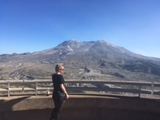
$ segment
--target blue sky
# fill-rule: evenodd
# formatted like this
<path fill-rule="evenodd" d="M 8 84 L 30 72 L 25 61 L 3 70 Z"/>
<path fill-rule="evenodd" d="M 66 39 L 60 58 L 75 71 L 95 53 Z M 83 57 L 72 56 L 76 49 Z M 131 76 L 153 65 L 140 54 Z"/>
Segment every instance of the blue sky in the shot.
<path fill-rule="evenodd" d="M 52 48 L 56 46 L 66 40 L 70 40 L 71 39 L 81 41 L 88 41 L 105 40 L 110 43 L 118 46 L 123 47 L 135 53 L 141 54 L 147 56 L 158 57 L 160 58 L 160 7 L 160 0 L 0 0 L 0 54 L 13 53 L 33 52 L 47 49 Z"/>

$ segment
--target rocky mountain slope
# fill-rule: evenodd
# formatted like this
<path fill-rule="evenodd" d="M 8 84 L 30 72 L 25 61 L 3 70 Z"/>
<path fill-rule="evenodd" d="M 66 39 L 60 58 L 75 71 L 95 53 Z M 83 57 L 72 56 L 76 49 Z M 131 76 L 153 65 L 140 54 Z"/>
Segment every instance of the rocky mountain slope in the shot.
<path fill-rule="evenodd" d="M 71 40 L 60 43 L 57 47 L 45 50 L 32 53 L 14 54 L 6 54 L 0 55 L 0 79 L 39 79 L 50 78 L 51 74 L 54 72 L 54 68 L 55 64 L 60 63 L 64 63 L 65 67 L 65 72 L 64 76 L 68 79 L 97 79 L 104 80 L 108 79 L 139 80 L 143 80 L 160 81 L 160 59 L 158 58 L 147 57 L 137 54 L 133 53 L 129 51 L 124 48 L 113 45 L 104 41 L 99 41 L 81 42 Z"/>

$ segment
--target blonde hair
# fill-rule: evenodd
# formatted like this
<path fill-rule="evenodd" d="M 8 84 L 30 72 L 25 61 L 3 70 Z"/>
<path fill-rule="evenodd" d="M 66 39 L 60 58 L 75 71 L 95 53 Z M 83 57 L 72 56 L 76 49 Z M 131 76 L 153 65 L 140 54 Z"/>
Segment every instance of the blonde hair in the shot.
<path fill-rule="evenodd" d="M 55 67 L 55 71 L 58 72 L 60 72 L 58 71 L 64 69 L 64 65 L 61 63 L 57 64 Z"/>

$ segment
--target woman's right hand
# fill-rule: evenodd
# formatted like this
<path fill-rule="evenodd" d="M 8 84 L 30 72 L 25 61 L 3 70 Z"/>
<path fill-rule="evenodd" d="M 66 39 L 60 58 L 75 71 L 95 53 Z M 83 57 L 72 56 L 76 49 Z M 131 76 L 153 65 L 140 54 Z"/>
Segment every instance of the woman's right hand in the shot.
<path fill-rule="evenodd" d="M 66 99 L 69 99 L 69 96 L 66 92 Z"/>

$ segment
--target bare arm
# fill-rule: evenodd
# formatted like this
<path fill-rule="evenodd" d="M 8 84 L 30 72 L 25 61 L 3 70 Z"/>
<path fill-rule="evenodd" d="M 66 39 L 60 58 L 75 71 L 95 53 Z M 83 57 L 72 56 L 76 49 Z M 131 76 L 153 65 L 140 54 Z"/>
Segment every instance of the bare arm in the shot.
<path fill-rule="evenodd" d="M 69 99 L 69 96 L 64 85 L 65 84 L 61 84 L 61 86 L 60 86 L 62 90 L 66 95 L 67 99 Z"/>

